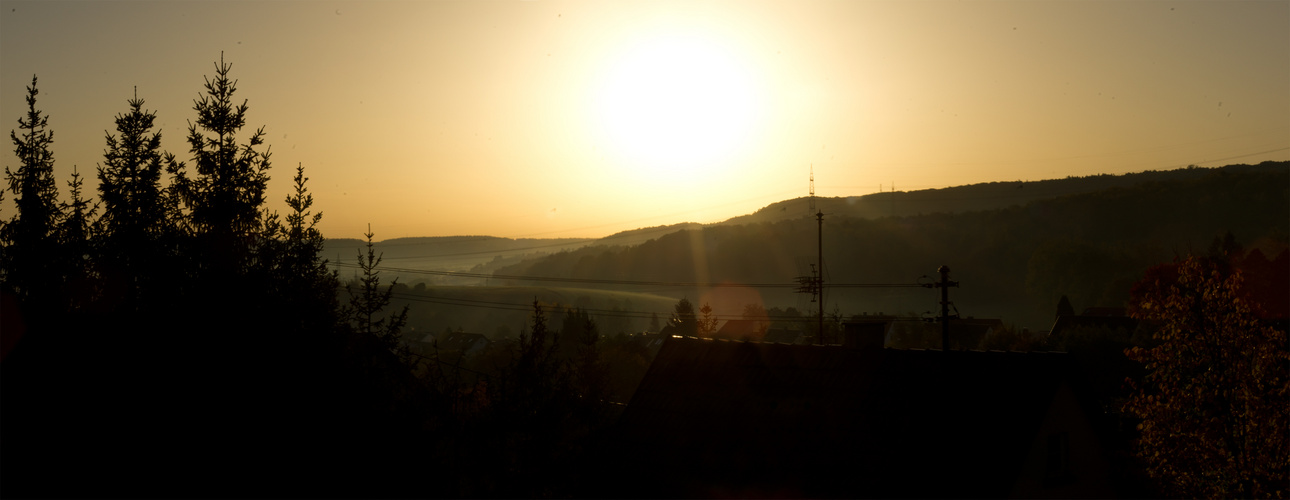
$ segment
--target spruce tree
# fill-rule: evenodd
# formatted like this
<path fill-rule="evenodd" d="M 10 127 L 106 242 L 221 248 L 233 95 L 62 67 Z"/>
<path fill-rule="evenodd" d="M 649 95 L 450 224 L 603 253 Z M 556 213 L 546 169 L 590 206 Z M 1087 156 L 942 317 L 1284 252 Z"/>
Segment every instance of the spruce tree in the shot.
<path fill-rule="evenodd" d="M 218 279 L 241 275 L 253 264 L 254 253 L 262 228 L 261 209 L 264 203 L 267 186 L 270 154 L 267 147 L 262 151 L 255 149 L 264 143 L 264 127 L 255 130 L 245 143 L 238 144 L 238 134 L 246 124 L 247 100 L 235 105 L 236 80 L 230 79 L 231 64 L 225 63 L 222 55 L 214 78 L 206 78 L 205 93 L 193 102 L 198 116 L 196 123 L 189 122 L 188 142 L 197 175 L 190 178 L 182 162 L 167 168 L 173 174 L 176 192 L 184 204 L 192 230 L 198 238 L 196 251 L 203 267 Z"/>
<path fill-rule="evenodd" d="M 26 116 L 18 120 L 22 132 L 12 131 L 10 135 L 20 164 L 16 171 L 6 167 L 5 171 L 8 188 L 14 195 L 17 212 L 14 217 L 5 227 L 3 238 L 6 244 L 3 266 L 5 275 L 4 287 L 24 302 L 32 300 L 51 300 L 56 281 L 51 278 L 59 275 L 50 256 L 56 252 L 58 226 L 62 216 L 53 169 L 54 159 L 50 146 L 53 141 L 53 133 L 48 128 L 48 117 L 36 109 L 37 80 L 34 75 L 26 99 L 28 106 Z"/>
<path fill-rule="evenodd" d="M 704 303 L 700 310 L 702 317 L 697 320 L 697 333 L 701 336 L 710 336 L 716 333 L 717 327 L 718 319 L 712 314 L 713 310 L 708 303 Z"/>
<path fill-rule="evenodd" d="M 107 148 L 104 153 L 105 161 L 98 168 L 99 189 L 104 209 L 103 219 L 105 230 L 119 237 L 153 239 L 162 231 L 166 223 L 161 176 L 168 155 L 161 150 L 161 132 L 152 132 L 156 114 L 143 108 L 144 100 L 139 98 L 135 97 L 129 100 L 130 112 L 116 115 L 115 122 L 118 135 L 106 134 Z"/>
<path fill-rule="evenodd" d="M 59 308 L 71 312 L 84 310 L 98 297 L 99 292 L 92 250 L 92 241 L 94 237 L 98 204 L 92 204 L 82 196 L 83 180 L 74 166 L 71 178 L 68 182 L 71 198 L 70 202 L 61 204 L 60 209 L 65 215 L 59 226 L 58 235 L 58 251 L 54 256 L 58 261 L 57 266 L 61 271 L 63 287 L 63 302 Z"/>
<path fill-rule="evenodd" d="M 1073 306 L 1066 295 L 1062 295 L 1058 303 L 1055 318 L 1059 319 L 1064 316 L 1075 316 L 1075 312 Z"/>
<path fill-rule="evenodd" d="M 682 298 L 674 307 L 674 312 L 668 322 L 668 326 L 673 327 L 673 335 L 692 336 L 696 336 L 699 332 L 699 324 L 692 303 L 686 298 Z"/>
<path fill-rule="evenodd" d="M 149 301 L 142 296 L 161 286 L 157 270 L 170 267 L 164 251 L 168 246 L 171 231 L 170 220 L 175 209 L 161 184 L 161 175 L 166 164 L 174 162 L 174 156 L 161 151 L 161 132 L 152 132 L 156 114 L 143 108 L 144 100 L 136 95 L 127 101 L 130 111 L 115 116 L 117 135 L 106 134 L 107 148 L 104 152 L 104 162 L 98 166 L 99 193 L 103 206 L 101 245 L 104 250 L 100 257 L 102 270 L 112 293 L 129 309 L 136 309 Z"/>
<path fill-rule="evenodd" d="M 358 333 L 373 336 L 384 342 L 387 347 L 406 361 L 408 353 L 406 344 L 401 342 L 401 331 L 407 320 L 408 307 L 406 306 L 399 312 L 388 317 L 381 317 L 383 309 L 390 303 L 396 278 L 387 288 L 381 289 L 378 267 L 383 257 L 374 251 L 373 236 L 369 226 L 368 232 L 363 235 L 367 238 L 366 255 L 359 254 L 358 259 L 362 273 L 356 291 L 352 286 L 347 286 L 347 291 L 350 297 L 349 310 L 352 325 Z"/>
<path fill-rule="evenodd" d="M 287 215 L 284 223 L 274 214 L 270 216 L 264 246 L 261 251 L 261 259 L 271 260 L 273 269 L 271 284 L 274 290 L 270 295 L 279 298 L 281 309 L 291 317 L 292 324 L 285 326 L 296 333 L 310 333 L 334 327 L 338 319 L 339 304 L 337 297 L 339 282 L 337 273 L 328 269 L 326 260 L 320 257 L 325 240 L 317 225 L 323 213 L 312 213 L 313 199 L 306 186 L 303 165 L 298 165 L 293 181 L 294 191 L 284 199 L 291 210 Z"/>

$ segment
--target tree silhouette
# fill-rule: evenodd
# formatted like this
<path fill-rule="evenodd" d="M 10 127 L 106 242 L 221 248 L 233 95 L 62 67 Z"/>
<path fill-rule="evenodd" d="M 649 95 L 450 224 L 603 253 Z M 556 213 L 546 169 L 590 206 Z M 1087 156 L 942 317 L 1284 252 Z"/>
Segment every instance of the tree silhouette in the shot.
<path fill-rule="evenodd" d="M 401 331 L 407 320 L 408 307 L 405 305 L 401 311 L 386 317 L 381 316 L 383 309 L 389 305 L 397 279 L 382 290 L 380 284 L 379 270 L 375 269 L 381 263 L 381 256 L 376 253 L 372 239 L 374 235 L 369 226 L 368 232 L 364 234 L 366 238 L 366 255 L 359 253 L 358 259 L 362 274 L 359 279 L 357 291 L 352 284 L 346 287 L 349 297 L 349 315 L 351 323 L 358 333 L 375 337 L 384 342 L 391 351 L 396 353 L 406 361 L 408 354 L 407 345 L 401 341 Z"/>
<path fill-rule="evenodd" d="M 59 209 L 65 214 L 58 231 L 58 252 L 53 257 L 60 262 L 56 266 L 62 271 L 63 293 L 64 301 L 58 308 L 69 312 L 82 310 L 97 298 L 97 278 L 92 257 L 91 240 L 94 236 L 92 226 L 98 206 L 90 204 L 82 195 L 83 180 L 74 166 L 71 178 L 68 182 L 71 198 L 69 202 L 61 204 Z"/>
<path fill-rule="evenodd" d="M 572 352 L 565 354 L 570 360 L 569 367 L 572 372 L 573 389 L 585 404 L 581 405 L 585 409 L 593 410 L 598 407 L 600 400 L 604 398 L 608 389 L 607 376 L 608 370 L 602 358 L 602 346 L 600 330 L 594 319 L 582 308 L 566 310 L 561 331 L 561 339 Z M 593 412 L 587 415 L 588 419 L 596 418 L 597 414 Z"/>
<path fill-rule="evenodd" d="M 313 199 L 306 186 L 308 178 L 304 176 L 304 167 L 298 164 L 293 181 L 293 192 L 284 198 L 289 210 L 284 220 L 276 212 L 265 215 L 264 231 L 256 244 L 257 263 L 255 280 L 264 286 L 260 298 L 274 325 L 271 329 L 289 336 L 306 336 L 318 341 L 320 335 L 338 332 L 350 318 L 348 309 L 342 313 L 338 292 L 341 288 L 338 272 L 327 269 L 327 261 L 321 257 L 324 238 L 316 226 L 322 217 L 322 213 L 312 213 Z M 406 347 L 396 341 L 390 344 L 395 351 L 406 355 Z"/>
<path fill-rule="evenodd" d="M 668 326 L 674 329 L 673 335 L 696 336 L 699 330 L 699 326 L 692 303 L 686 298 L 682 298 L 674 307 L 674 311 L 668 321 Z"/>
<path fill-rule="evenodd" d="M 144 298 L 139 294 L 160 288 L 158 269 L 169 267 L 165 249 L 173 244 L 172 217 L 176 210 L 173 198 L 167 195 L 161 184 L 161 175 L 166 165 L 175 163 L 174 156 L 161 151 L 161 131 L 152 132 L 156 114 L 143 108 L 144 100 L 136 96 L 128 100 L 129 112 L 116 115 L 115 121 L 118 135 L 107 134 L 104 161 L 97 170 L 99 196 L 103 206 L 101 246 L 108 249 L 99 256 L 99 265 L 112 292 L 123 304 L 124 308 L 133 310 L 154 301 L 156 297 Z"/>
<path fill-rule="evenodd" d="M 699 310 L 702 315 L 697 321 L 696 329 L 698 334 L 702 336 L 710 336 L 716 332 L 718 319 L 712 315 L 713 310 L 707 302 Z"/>
<path fill-rule="evenodd" d="M 1070 301 L 1066 295 L 1062 295 L 1058 303 L 1055 318 L 1059 319 L 1064 316 L 1073 316 L 1076 314 Z"/>
<path fill-rule="evenodd" d="M 1138 453 L 1149 475 L 1161 483 L 1163 491 L 1169 496 L 1244 497 L 1284 496 L 1288 493 L 1286 479 L 1290 469 L 1290 361 L 1286 333 L 1262 324 L 1241 292 L 1242 276 L 1238 270 L 1227 276 L 1209 259 L 1191 257 L 1167 269 L 1153 272 L 1135 287 L 1130 313 L 1136 318 L 1159 323 L 1154 348 L 1132 347 L 1125 351 L 1128 358 L 1144 364 L 1148 372 L 1140 384 L 1129 379 L 1133 392 L 1123 409 L 1141 419 Z"/>
<path fill-rule="evenodd" d="M 247 106 L 233 104 L 234 83 L 222 58 L 195 107 L 199 117 L 189 127 L 194 172 L 160 149 L 160 133 L 153 131 L 155 116 L 136 95 L 116 118 L 116 134 L 110 134 L 98 172 L 102 217 L 84 192 L 83 177 L 73 169 L 68 202 L 59 203 L 46 116 L 36 109 L 36 79 L 27 90 L 28 110 L 11 136 L 20 165 L 4 171 L 19 210 L 0 230 L 0 269 L 6 349 L 3 371 L 6 490 L 16 496 L 176 496 L 196 484 L 206 484 L 209 495 L 226 496 L 254 489 L 268 495 L 409 496 L 412 470 L 425 470 L 426 460 L 413 451 L 426 448 L 430 394 L 394 353 L 407 311 L 382 317 L 392 289 L 380 286 L 369 234 L 363 293 L 353 293 L 363 324 L 351 328 L 340 305 L 338 278 L 319 256 L 323 242 L 303 166 L 297 166 L 293 192 L 286 196 L 287 212 L 282 218 L 264 208 L 269 154 L 261 151 L 263 129 L 238 141 Z M 72 448 L 78 459 L 100 464 L 73 485 L 55 479 Z M 128 446 L 140 459 L 115 463 L 109 455 Z M 246 474 L 214 476 L 232 458 Z M 138 469 L 151 471 L 146 483 L 128 480 Z M 10 352 L 11 327 L 25 335 Z M 85 408 L 112 408 L 86 419 Z M 164 188 L 162 169 L 175 176 Z"/>
<path fill-rule="evenodd" d="M 53 141 L 53 133 L 48 128 L 48 117 L 36 109 L 37 79 L 34 75 L 26 99 L 28 106 L 26 116 L 18 120 L 20 133 L 12 130 L 10 136 L 15 148 L 14 152 L 21 162 L 17 170 L 5 169 L 8 188 L 14 195 L 17 212 L 14 217 L 5 227 L 3 238 L 5 245 L 3 268 L 5 276 L 5 288 L 27 304 L 31 298 L 50 300 L 56 283 L 51 277 L 60 275 L 54 267 L 55 263 L 49 256 L 56 254 L 58 224 L 63 219 L 53 172 L 54 157 L 50 147 Z"/>
<path fill-rule="evenodd" d="M 220 279 L 237 275 L 253 263 L 254 246 L 261 229 L 261 211 L 267 187 L 270 154 L 268 148 L 260 152 L 256 148 L 264 143 L 264 127 L 254 131 L 245 143 L 239 144 L 237 135 L 246 122 L 247 103 L 235 104 L 236 81 L 229 78 L 231 64 L 224 63 L 222 53 L 214 79 L 206 78 L 205 85 L 206 92 L 194 101 L 194 110 L 199 114 L 196 123 L 189 122 L 188 141 L 197 176 L 190 178 L 182 162 L 166 167 L 174 176 L 174 187 L 187 212 L 192 229 L 198 238 L 198 254 L 212 275 Z"/>

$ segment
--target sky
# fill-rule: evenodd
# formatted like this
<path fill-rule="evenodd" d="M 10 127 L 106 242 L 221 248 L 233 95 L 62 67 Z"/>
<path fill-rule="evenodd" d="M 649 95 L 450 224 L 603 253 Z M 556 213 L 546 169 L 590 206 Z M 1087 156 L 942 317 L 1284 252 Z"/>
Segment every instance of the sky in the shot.
<path fill-rule="evenodd" d="M 16 130 L 32 75 L 38 76 L 38 108 L 49 116 L 57 174 L 66 181 L 73 168 L 93 179 L 115 120 L 135 91 L 156 114 L 164 149 L 188 160 L 186 130 L 204 82 L 222 56 L 249 107 L 246 132 L 263 125 L 273 161 L 269 208 L 283 212 L 295 166 L 303 164 L 325 236 L 362 238 L 370 222 L 376 240 L 410 236 L 598 237 L 629 229 L 682 222 L 715 222 L 808 193 L 811 174 L 817 196 L 848 196 L 998 181 L 1034 180 L 1290 159 L 1290 1 L 709 1 L 145 1 L 0 1 L 0 119 Z M 13 217 L 12 194 L 8 194 L 0 217 Z M 18 167 L 10 146 L 0 166 Z"/>

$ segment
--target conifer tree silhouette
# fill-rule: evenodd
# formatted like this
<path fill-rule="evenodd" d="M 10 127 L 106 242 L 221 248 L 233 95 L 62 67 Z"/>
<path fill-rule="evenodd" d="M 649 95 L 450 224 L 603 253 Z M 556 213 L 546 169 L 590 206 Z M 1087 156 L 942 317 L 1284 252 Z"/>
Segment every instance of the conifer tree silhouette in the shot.
<path fill-rule="evenodd" d="M 74 166 L 71 178 L 68 182 L 71 198 L 69 202 L 60 204 L 60 209 L 64 215 L 58 230 L 58 252 L 53 257 L 58 261 L 57 265 L 61 272 L 64 289 L 62 295 L 63 301 L 59 306 L 60 310 L 71 312 L 82 311 L 98 298 L 97 274 L 92 256 L 92 240 L 95 236 L 97 204 L 92 204 L 82 196 L 83 180 Z"/>
<path fill-rule="evenodd" d="M 174 155 L 161 151 L 161 131 L 152 132 L 156 116 L 155 112 L 144 110 L 144 100 L 137 97 L 137 93 L 127 101 L 130 110 L 115 117 L 117 135 L 107 133 L 104 160 L 97 169 L 99 195 L 103 209 L 101 224 L 99 265 L 108 290 L 120 303 L 119 308 L 135 310 L 157 299 L 157 295 L 143 296 L 161 286 L 158 270 L 171 267 L 166 250 L 173 246 L 177 208 L 175 200 L 162 186 L 161 175 L 166 166 L 176 163 Z"/>
<path fill-rule="evenodd" d="M 272 263 L 270 285 L 272 289 L 270 296 L 279 298 L 279 307 L 291 312 L 292 324 L 283 326 L 295 332 L 308 333 L 333 328 L 339 320 L 339 303 L 337 295 L 339 288 L 338 272 L 327 269 L 327 260 L 320 257 L 325 240 L 317 225 L 324 215 L 320 212 L 312 214 L 313 196 L 308 191 L 303 166 L 298 164 L 293 182 L 293 192 L 284 199 L 290 210 L 283 223 L 276 213 L 269 216 L 266 225 L 266 233 L 261 250 L 261 259 Z"/>
<path fill-rule="evenodd" d="M 4 229 L 3 239 L 5 246 L 3 265 L 6 289 L 15 294 L 24 303 L 32 299 L 51 300 L 56 282 L 49 277 L 58 275 L 49 256 L 55 253 L 58 225 L 63 217 L 53 173 L 54 158 L 50 146 L 53 141 L 53 133 L 48 128 L 48 117 L 36 108 L 37 78 L 33 75 L 26 99 L 28 106 L 26 117 L 18 119 L 20 132 L 11 130 L 10 137 L 15 147 L 14 151 L 21 163 L 15 171 L 6 166 L 5 171 L 8 188 L 14 195 L 17 212 Z"/>
<path fill-rule="evenodd" d="M 682 298 L 674 307 L 674 312 L 668 321 L 668 326 L 672 327 L 676 330 L 674 334 L 686 336 L 694 336 L 698 334 L 699 330 L 699 324 L 692 303 L 686 298 Z"/>
<path fill-rule="evenodd" d="M 713 310 L 708 303 L 704 303 L 700 310 L 701 316 L 697 321 L 696 330 L 700 335 L 707 336 L 714 334 L 717 330 L 718 319 L 712 314 Z"/>
<path fill-rule="evenodd" d="M 358 260 L 362 273 L 358 281 L 357 291 L 352 284 L 346 287 L 349 297 L 349 311 L 352 325 L 358 333 L 373 336 L 384 342 L 389 349 L 397 354 L 406 362 L 408 355 L 407 345 L 401 341 L 401 331 L 407 320 L 408 306 L 405 305 L 401 311 L 386 317 L 381 317 L 382 310 L 389 305 L 397 278 L 382 290 L 378 268 L 383 256 L 376 253 L 372 239 L 374 235 L 369 226 L 368 232 L 364 234 L 366 238 L 366 255 L 359 253 Z"/>
<path fill-rule="evenodd" d="M 194 109 L 198 115 L 196 123 L 189 122 L 188 140 L 196 175 L 190 178 L 183 163 L 172 164 L 167 168 L 174 176 L 174 185 L 179 198 L 184 204 L 192 230 L 197 238 L 197 255 L 210 275 L 219 278 L 239 275 L 253 264 L 254 250 L 262 229 L 261 208 L 265 200 L 270 164 L 269 147 L 261 151 L 255 149 L 264 143 L 264 127 L 257 128 L 244 143 L 238 143 L 238 134 L 246 124 L 247 100 L 235 105 L 236 80 L 230 79 L 231 64 L 224 63 L 222 52 L 214 78 L 206 78 L 204 94 L 194 101 Z"/>

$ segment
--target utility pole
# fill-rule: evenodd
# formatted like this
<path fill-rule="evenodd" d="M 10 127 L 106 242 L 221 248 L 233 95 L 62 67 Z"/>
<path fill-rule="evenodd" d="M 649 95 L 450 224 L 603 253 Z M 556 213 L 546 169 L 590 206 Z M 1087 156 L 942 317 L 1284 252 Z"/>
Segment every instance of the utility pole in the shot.
<path fill-rule="evenodd" d="M 950 319 L 958 319 L 958 315 L 950 316 L 949 311 L 950 302 L 948 299 L 948 287 L 958 287 L 960 283 L 948 279 L 949 270 L 948 266 L 943 265 L 937 269 L 942 279 L 937 283 L 932 283 L 922 284 L 927 288 L 941 288 L 941 315 L 939 319 L 942 325 L 942 351 L 949 351 L 949 337 Z"/>
<path fill-rule="evenodd" d="M 824 308 L 825 304 L 823 290 L 823 282 L 822 239 L 822 224 L 824 215 L 822 211 L 816 213 L 817 221 L 817 258 L 819 274 L 816 279 L 816 287 L 819 298 L 818 307 L 818 340 L 820 345 L 825 345 L 824 332 Z"/>
<path fill-rule="evenodd" d="M 823 216 L 822 211 L 816 209 L 813 170 L 812 164 L 809 189 L 810 210 L 815 212 L 817 220 L 817 263 L 812 266 L 811 276 L 797 276 L 798 287 L 796 293 L 808 293 L 812 295 L 812 302 L 817 304 L 817 328 L 816 344 L 825 345 L 824 330 L 824 318 L 822 230 Z"/>

